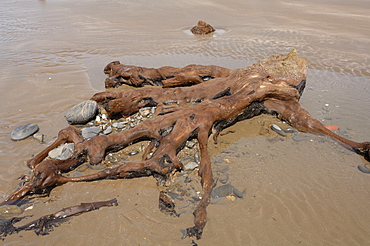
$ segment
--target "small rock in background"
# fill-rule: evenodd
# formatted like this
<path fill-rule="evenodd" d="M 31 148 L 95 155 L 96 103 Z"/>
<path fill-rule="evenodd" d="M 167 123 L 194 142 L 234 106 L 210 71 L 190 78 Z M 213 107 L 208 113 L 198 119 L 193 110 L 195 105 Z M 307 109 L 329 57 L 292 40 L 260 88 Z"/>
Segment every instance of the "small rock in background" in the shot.
<path fill-rule="evenodd" d="M 38 131 L 39 130 L 39 126 L 35 123 L 29 123 L 24 125 L 16 127 L 11 133 L 11 139 L 14 141 L 22 140 L 32 135 Z"/>
<path fill-rule="evenodd" d="M 63 144 L 52 150 L 48 153 L 48 156 L 53 159 L 65 160 L 72 156 L 72 155 L 74 151 L 74 144 L 72 143 L 65 143 L 67 144 Z"/>
<path fill-rule="evenodd" d="M 40 143 L 44 143 L 44 141 L 45 135 L 41 133 L 37 133 L 33 135 L 33 138 L 37 139 L 37 141 L 38 139 Z"/>
<path fill-rule="evenodd" d="M 75 106 L 68 110 L 65 116 L 69 124 L 84 124 L 94 118 L 98 111 L 98 106 L 97 102 L 91 100 L 87 100 L 87 101 L 81 103 Z"/>
<path fill-rule="evenodd" d="M 98 127 L 94 126 L 91 127 L 83 128 L 81 131 L 83 138 L 88 139 L 89 139 L 96 136 L 97 135 L 101 132 L 102 132 L 102 129 Z"/>

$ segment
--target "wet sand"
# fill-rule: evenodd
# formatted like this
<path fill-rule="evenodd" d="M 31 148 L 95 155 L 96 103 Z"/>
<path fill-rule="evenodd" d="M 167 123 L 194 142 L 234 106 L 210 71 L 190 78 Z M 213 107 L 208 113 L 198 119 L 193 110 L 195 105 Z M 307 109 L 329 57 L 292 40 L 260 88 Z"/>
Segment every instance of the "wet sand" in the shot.
<path fill-rule="evenodd" d="M 53 141 L 59 130 L 67 126 L 64 115 L 69 108 L 91 97 L 95 92 L 104 90 L 103 66 L 116 59 L 123 63 L 149 67 L 182 66 L 193 63 L 218 65 L 230 68 L 240 68 L 273 54 L 286 53 L 294 48 L 309 61 L 308 85 L 301 100 L 302 106 L 327 125 L 340 125 L 339 133 L 355 141 L 370 140 L 369 110 L 370 106 L 369 29 L 370 19 L 368 15 L 370 4 L 366 1 L 312 1 L 308 4 L 297 1 L 217 1 L 183 1 L 171 2 L 163 0 L 155 2 L 141 1 L 111 1 L 107 3 L 84 1 L 5 1 L 0 2 L 0 64 L 1 122 L 0 135 L 0 199 L 4 199 L 18 183 L 17 177 L 28 172 L 24 162 L 47 146 L 31 138 L 16 143 L 10 140 L 10 133 L 16 126 L 32 122 L 38 123 L 48 142 Z M 325 137 L 303 134 L 299 143 L 291 137 L 283 138 L 268 130 L 269 118 L 259 118 L 250 123 L 239 123 L 231 129 L 236 132 L 221 136 L 217 147 L 210 143 L 215 168 L 229 165 L 229 180 L 236 187 L 248 190 L 245 198 L 210 205 L 208 211 L 209 221 L 199 245 L 370 245 L 368 237 L 370 231 L 368 201 L 370 189 L 370 176 L 357 170 L 357 166 L 364 163 L 363 159 L 341 145 Z M 25 215 L 33 214 L 35 218 L 79 203 L 118 198 L 119 206 L 83 214 L 58 227 L 48 236 L 38 237 L 32 232 L 24 232 L 7 237 L 2 243 L 6 245 L 95 245 L 99 244 L 122 245 L 190 245 L 191 239 L 181 239 L 180 230 L 192 225 L 193 217 L 191 213 L 175 218 L 158 212 L 158 189 L 152 177 L 133 180 L 104 181 L 64 185 L 53 190 L 50 197 L 36 199 L 33 209 L 26 211 Z M 186 33 L 201 18 L 223 32 L 209 38 L 197 38 Z"/>

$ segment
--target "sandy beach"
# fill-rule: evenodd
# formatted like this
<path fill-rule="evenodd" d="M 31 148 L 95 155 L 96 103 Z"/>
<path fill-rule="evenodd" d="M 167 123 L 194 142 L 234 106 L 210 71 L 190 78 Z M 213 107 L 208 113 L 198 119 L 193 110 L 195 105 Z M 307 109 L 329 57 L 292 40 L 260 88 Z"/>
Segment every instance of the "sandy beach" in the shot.
<path fill-rule="evenodd" d="M 63 116 L 69 108 L 90 98 L 94 93 L 104 90 L 104 66 L 116 59 L 125 64 L 149 67 L 173 66 L 180 67 L 190 64 L 217 65 L 229 68 L 241 68 L 274 54 L 287 53 L 294 48 L 309 62 L 307 86 L 301 99 L 302 106 L 326 125 L 339 126 L 338 134 L 355 141 L 370 141 L 370 69 L 369 65 L 370 55 L 370 3 L 366 1 L 311 1 L 307 3 L 293 0 L 275 1 L 210 0 L 206 1 L 102 1 L 48 1 L 5 0 L 0 3 L 0 93 L 1 98 L 0 111 L 0 199 L 4 200 L 19 183 L 18 177 L 29 172 L 25 162 L 55 140 L 59 131 L 69 125 Z M 362 157 L 332 139 L 318 135 L 299 133 L 285 137 L 279 136 L 268 127 L 272 123 L 286 126 L 271 115 L 236 124 L 224 132 L 232 131 L 220 137 L 218 145 L 209 143 L 214 170 L 227 169 L 230 184 L 246 192 L 243 198 L 232 201 L 225 199 L 208 207 L 208 222 L 201 240 L 194 240 L 199 245 L 370 245 L 370 212 L 368 208 L 370 191 L 370 175 L 359 171 L 356 166 L 368 163 Z M 7 236 L 1 244 L 8 245 L 190 245 L 193 239 L 183 238 L 180 231 L 192 225 L 193 217 L 190 211 L 178 217 L 171 217 L 160 212 L 158 206 L 158 188 L 153 177 L 128 180 L 105 180 L 97 182 L 68 184 L 54 189 L 49 196 L 35 199 L 33 207 L 22 214 L 36 218 L 82 202 L 89 202 L 117 198 L 120 206 L 101 209 L 74 217 L 45 236 L 38 236 L 32 231 Z M 45 137 L 45 145 L 32 138 L 15 142 L 10 140 L 10 133 L 15 127 L 32 122 L 37 123 Z M 199 20 L 203 20 L 216 27 L 217 33 L 210 37 L 195 37 L 188 32 Z"/>

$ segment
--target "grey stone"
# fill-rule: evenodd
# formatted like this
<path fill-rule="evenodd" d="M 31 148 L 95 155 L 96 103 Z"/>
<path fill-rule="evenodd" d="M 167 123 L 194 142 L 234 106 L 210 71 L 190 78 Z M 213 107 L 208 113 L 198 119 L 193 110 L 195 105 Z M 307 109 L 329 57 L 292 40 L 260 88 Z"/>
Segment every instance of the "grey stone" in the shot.
<path fill-rule="evenodd" d="M 127 154 L 130 156 L 131 156 L 139 154 L 139 151 L 132 151 Z"/>
<path fill-rule="evenodd" d="M 151 113 L 151 109 L 150 107 L 147 107 L 139 109 L 139 112 L 141 116 L 146 117 Z"/>
<path fill-rule="evenodd" d="M 295 129 L 291 127 L 283 129 L 284 132 L 289 133 L 295 133 L 299 132 Z"/>
<path fill-rule="evenodd" d="M 274 124 L 272 124 L 271 127 L 272 130 L 276 132 L 282 136 L 286 136 L 286 134 L 278 125 Z"/>
<path fill-rule="evenodd" d="M 246 192 L 246 190 L 245 190 L 242 192 L 240 191 L 230 184 L 226 184 L 212 190 L 211 194 L 212 196 L 212 198 L 222 197 L 231 196 L 235 196 L 242 199 Z"/>
<path fill-rule="evenodd" d="M 88 139 L 93 137 L 97 135 L 101 132 L 102 132 L 102 129 L 98 127 L 94 126 L 92 127 L 83 128 L 81 131 L 83 138 Z"/>
<path fill-rule="evenodd" d="M 67 120 L 70 124 L 84 124 L 93 119 L 97 113 L 98 111 L 98 105 L 95 101 L 89 100 L 87 100 L 75 106 L 68 110 L 65 116 Z"/>
<path fill-rule="evenodd" d="M 185 170 L 192 170 L 198 167 L 199 165 L 195 162 L 190 162 L 188 163 L 184 166 Z"/>
<path fill-rule="evenodd" d="M 103 132 L 104 135 L 108 135 L 108 134 L 112 133 L 112 127 L 110 126 L 108 126 Z"/>
<path fill-rule="evenodd" d="M 48 156 L 53 159 L 65 160 L 72 156 L 72 155 L 74 151 L 74 144 L 72 143 L 65 143 L 67 144 L 63 144 L 52 150 L 48 153 Z"/>
<path fill-rule="evenodd" d="M 125 127 L 126 123 L 129 123 L 126 121 L 122 121 L 124 122 L 118 122 L 116 126 L 116 128 L 120 128 L 120 129 Z"/>
<path fill-rule="evenodd" d="M 191 141 L 187 141 L 186 144 L 187 147 L 191 149 L 195 146 L 195 143 Z"/>
<path fill-rule="evenodd" d="M 38 131 L 39 130 L 39 126 L 35 123 L 30 123 L 16 127 L 11 133 L 11 136 L 10 136 L 13 141 L 16 141 L 24 139 L 32 135 Z"/>
<path fill-rule="evenodd" d="M 37 141 L 38 139 L 40 143 L 44 143 L 44 141 L 45 135 L 41 133 L 37 133 L 33 135 L 33 138 L 37 139 Z"/>
<path fill-rule="evenodd" d="M 219 179 L 219 180 L 222 184 L 226 184 L 228 182 L 229 178 L 229 177 L 228 173 L 221 173 Z"/>

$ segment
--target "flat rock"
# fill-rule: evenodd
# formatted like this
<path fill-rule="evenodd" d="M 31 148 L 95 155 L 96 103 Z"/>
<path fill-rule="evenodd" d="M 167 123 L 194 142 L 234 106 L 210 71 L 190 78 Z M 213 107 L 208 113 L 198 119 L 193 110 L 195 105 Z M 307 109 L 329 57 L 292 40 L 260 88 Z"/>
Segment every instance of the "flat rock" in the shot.
<path fill-rule="evenodd" d="M 141 116 L 145 117 L 149 116 L 150 112 L 151 114 L 151 109 L 150 107 L 147 107 L 139 109 L 139 112 Z"/>
<path fill-rule="evenodd" d="M 212 190 L 212 194 L 211 192 L 212 198 L 223 197 L 231 196 L 235 196 L 242 199 L 245 193 L 245 189 L 243 192 L 240 191 L 230 184 L 226 184 Z"/>
<path fill-rule="evenodd" d="M 83 138 L 88 139 L 89 139 L 96 136 L 97 135 L 101 132 L 102 132 L 102 129 L 98 127 L 95 126 L 91 127 L 83 128 L 81 131 Z"/>
<path fill-rule="evenodd" d="M 74 151 L 74 144 L 72 143 L 65 143 L 67 144 L 63 144 L 52 150 L 48 153 L 48 156 L 53 159 L 65 160 L 72 156 L 72 155 Z"/>
<path fill-rule="evenodd" d="M 112 133 L 112 127 L 110 126 L 108 126 L 103 132 L 104 135 L 108 135 L 108 134 Z"/>
<path fill-rule="evenodd" d="M 192 170 L 198 167 L 199 165 L 195 162 L 190 162 L 188 163 L 184 166 L 185 170 Z"/>
<path fill-rule="evenodd" d="M 38 131 L 39 130 L 39 126 L 35 123 L 30 123 L 16 127 L 11 133 L 11 136 L 10 136 L 13 141 L 16 141 L 24 139 L 32 135 Z"/>
<path fill-rule="evenodd" d="M 44 141 L 45 135 L 41 133 L 35 133 L 33 136 L 33 138 L 37 139 L 37 141 L 38 139 L 40 143 L 44 143 Z"/>
<path fill-rule="evenodd" d="M 65 116 L 66 120 L 71 124 L 84 124 L 93 119 L 96 115 L 98 111 L 98 103 L 92 100 L 87 100 L 75 106 L 68 110 Z"/>

